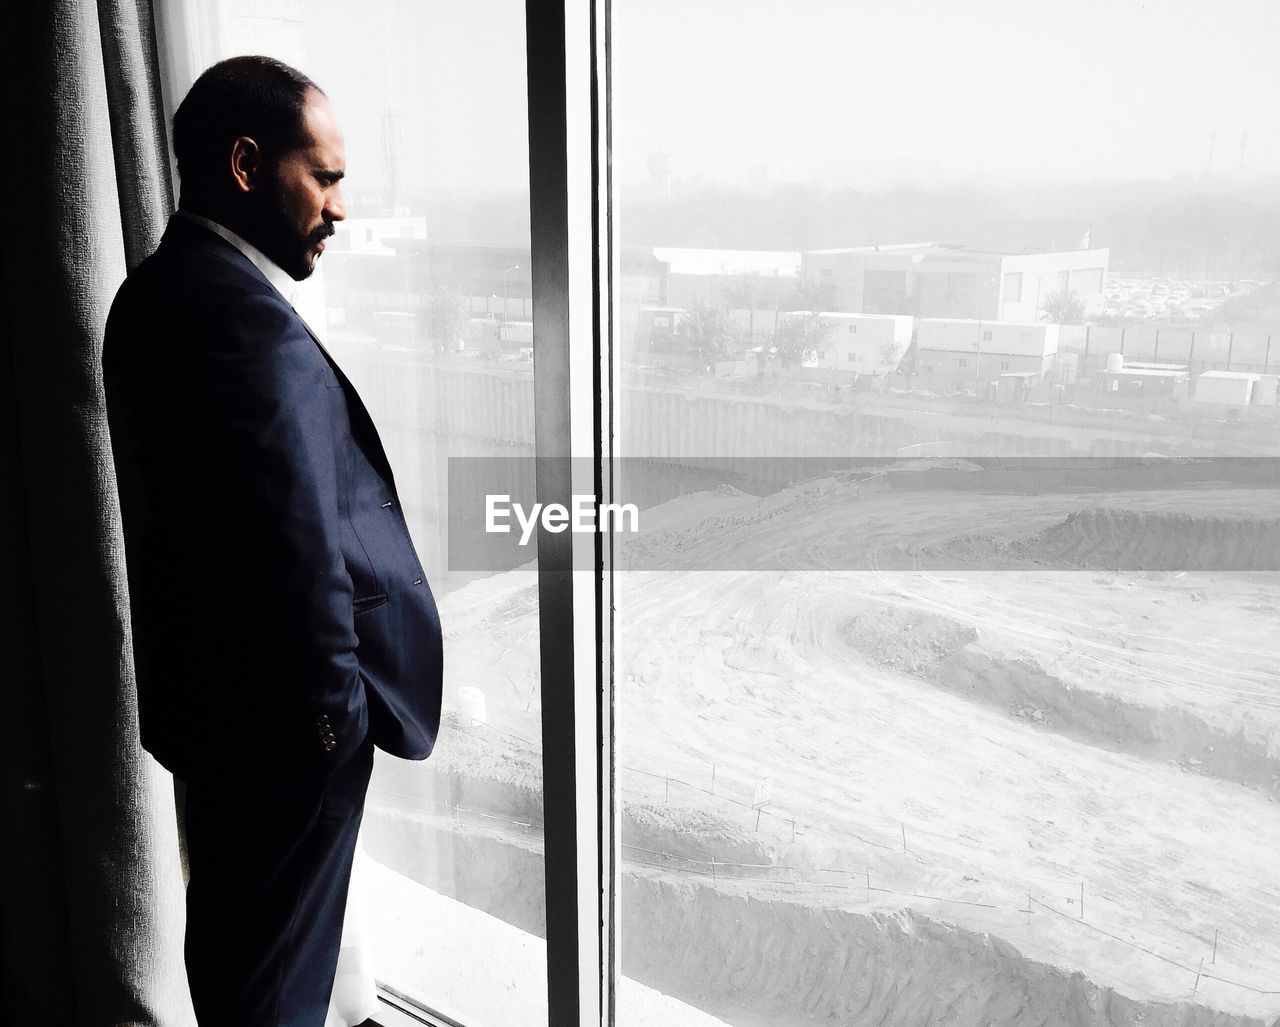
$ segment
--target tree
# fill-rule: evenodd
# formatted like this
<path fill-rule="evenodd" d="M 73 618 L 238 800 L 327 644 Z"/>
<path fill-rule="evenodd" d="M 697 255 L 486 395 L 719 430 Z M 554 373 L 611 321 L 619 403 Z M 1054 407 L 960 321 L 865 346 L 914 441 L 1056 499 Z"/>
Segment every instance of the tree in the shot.
<path fill-rule="evenodd" d="M 904 351 L 902 344 L 896 340 L 890 339 L 880 346 L 880 359 L 887 373 L 892 373 L 898 366 Z"/>
<path fill-rule="evenodd" d="M 724 291 L 725 298 L 731 307 L 748 310 L 748 336 L 754 336 L 754 313 L 762 293 L 760 280 L 758 272 L 749 272 L 735 275 L 726 285 Z"/>
<path fill-rule="evenodd" d="M 461 293 L 455 288 L 443 281 L 434 281 L 432 285 L 429 301 L 428 324 L 428 335 L 437 351 L 450 352 L 456 349 L 467 317 L 464 300 Z"/>
<path fill-rule="evenodd" d="M 1083 323 L 1085 310 L 1085 302 L 1076 294 L 1068 290 L 1052 293 L 1046 300 L 1042 307 L 1042 311 L 1049 322 L 1061 325 L 1078 325 Z"/>
<path fill-rule="evenodd" d="M 825 350 L 831 329 L 819 319 L 820 312 L 832 309 L 835 302 L 835 289 L 833 283 L 800 278 L 786 300 L 786 310 L 792 313 L 778 324 L 773 343 L 783 367 L 801 363 L 811 354 L 818 355 Z"/>
<path fill-rule="evenodd" d="M 675 335 L 703 359 L 714 359 L 732 354 L 736 343 L 737 333 L 729 309 L 718 307 L 708 302 L 698 302 L 691 306 L 686 316 L 682 319 Z"/>
<path fill-rule="evenodd" d="M 778 357 L 784 367 L 802 363 L 810 355 L 819 356 L 826 348 L 831 327 L 823 322 L 817 311 L 805 311 L 791 314 L 779 326 L 775 342 Z"/>

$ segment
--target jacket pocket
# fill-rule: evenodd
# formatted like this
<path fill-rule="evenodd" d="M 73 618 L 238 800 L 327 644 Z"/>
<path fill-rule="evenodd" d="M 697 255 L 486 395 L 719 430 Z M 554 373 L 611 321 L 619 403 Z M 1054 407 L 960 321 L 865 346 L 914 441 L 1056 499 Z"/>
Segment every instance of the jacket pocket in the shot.
<path fill-rule="evenodd" d="M 353 599 L 352 608 L 354 617 L 376 609 L 388 603 L 389 597 L 387 593 L 378 593 L 373 595 Z"/>

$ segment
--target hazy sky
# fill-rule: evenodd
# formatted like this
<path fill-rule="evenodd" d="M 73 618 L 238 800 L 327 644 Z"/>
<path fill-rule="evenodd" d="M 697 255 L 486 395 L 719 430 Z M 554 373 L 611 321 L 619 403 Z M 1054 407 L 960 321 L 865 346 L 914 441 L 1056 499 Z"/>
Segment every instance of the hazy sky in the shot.
<path fill-rule="evenodd" d="M 756 168 L 771 167 L 773 177 L 863 186 L 901 178 L 927 183 L 962 179 L 1039 181 L 1200 173 L 1208 163 L 1211 133 L 1217 133 L 1213 168 L 1222 175 L 1237 172 L 1242 131 L 1249 131 L 1245 173 L 1280 173 L 1280 3 L 1275 0 L 1073 0 L 1053 3 L 1018 0 L 618 0 L 614 5 L 614 161 L 622 184 L 646 181 L 648 155 L 657 150 L 671 155 L 676 177 L 746 182 Z M 523 187 L 527 168 L 523 4 L 512 0 L 371 0 L 356 7 L 341 0 L 307 0 L 307 65 L 339 104 L 348 128 L 353 184 L 383 174 L 382 110 L 398 108 L 405 173 L 439 188 Z"/>
<path fill-rule="evenodd" d="M 786 177 L 835 179 L 857 185 L 889 177 L 1057 179 L 1197 173 L 1206 167 L 1211 132 L 1218 132 L 1213 170 L 1236 172 L 1241 131 L 1250 131 L 1245 169 L 1280 171 L 1280 4 L 1272 0 L 1164 0 L 1073 0 L 1053 3 L 1022 0 L 788 0 L 787 4 L 754 0 L 645 0 L 615 4 L 615 161 L 621 179 L 644 176 L 644 154 L 656 148 L 672 154 L 677 175 L 739 178 L 752 165 L 782 163 Z"/>

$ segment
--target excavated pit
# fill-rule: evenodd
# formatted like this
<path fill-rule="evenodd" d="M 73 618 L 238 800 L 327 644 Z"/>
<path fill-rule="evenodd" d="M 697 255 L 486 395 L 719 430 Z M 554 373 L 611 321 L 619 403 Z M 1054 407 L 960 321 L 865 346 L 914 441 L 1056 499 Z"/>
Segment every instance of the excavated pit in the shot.
<path fill-rule="evenodd" d="M 752 895 L 738 881 L 725 888 L 680 879 L 655 868 L 624 868 L 622 883 L 623 974 L 733 1023 L 808 1024 L 949 1024 L 958 1027 L 1078 1025 L 1117 1027 L 1264 1027 L 1265 1021 L 1193 1004 L 1135 1000 L 1074 973 L 1029 959 L 1006 941 L 907 910 L 865 913 Z M 365 815 L 364 844 L 371 857 L 436 891 L 485 911 L 541 938 L 545 932 L 542 848 L 537 832 L 521 837 L 419 813 L 374 806 Z M 631 844 L 659 850 L 677 825 L 661 825 L 646 815 L 632 822 Z M 521 794 L 503 801 L 502 808 L 527 808 L 537 795 Z M 680 834 L 681 849 L 698 848 L 698 836 Z M 722 847 L 725 839 L 715 832 L 700 843 Z M 490 781 L 481 792 L 498 795 Z"/>

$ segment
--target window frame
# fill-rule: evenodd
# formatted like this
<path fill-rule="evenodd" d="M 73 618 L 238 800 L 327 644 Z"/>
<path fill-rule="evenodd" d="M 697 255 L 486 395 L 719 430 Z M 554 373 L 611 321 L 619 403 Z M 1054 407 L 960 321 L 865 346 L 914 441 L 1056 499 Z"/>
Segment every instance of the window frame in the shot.
<path fill-rule="evenodd" d="M 618 257 L 613 237 L 609 52 L 611 21 L 610 0 L 567 0 L 551 5 L 526 0 L 531 256 L 533 308 L 536 501 L 571 505 L 573 494 L 591 493 L 600 504 L 612 502 L 617 394 L 614 385 Z M 620 963 L 617 914 L 620 885 L 620 808 L 617 803 L 613 689 L 614 533 L 550 533 L 540 524 L 538 531 L 538 610 L 542 708 L 544 857 L 548 1027 L 614 1026 Z M 390 985 L 379 981 L 378 998 L 386 1008 L 375 1022 L 385 1027 L 470 1027 L 405 998 Z"/>
<path fill-rule="evenodd" d="M 531 250 L 533 305 L 536 486 L 538 502 L 571 504 L 572 494 L 592 493 L 600 503 L 612 502 L 615 413 L 613 334 L 617 272 L 612 220 L 609 0 L 566 0 L 552 5 L 526 0 Z M 549 1027 L 615 1024 L 620 957 L 617 933 L 617 901 L 620 887 L 619 812 L 616 804 L 613 711 L 613 534 L 553 534 L 538 528 L 538 576 L 543 732 L 544 870 L 546 886 L 546 942 Z"/>

